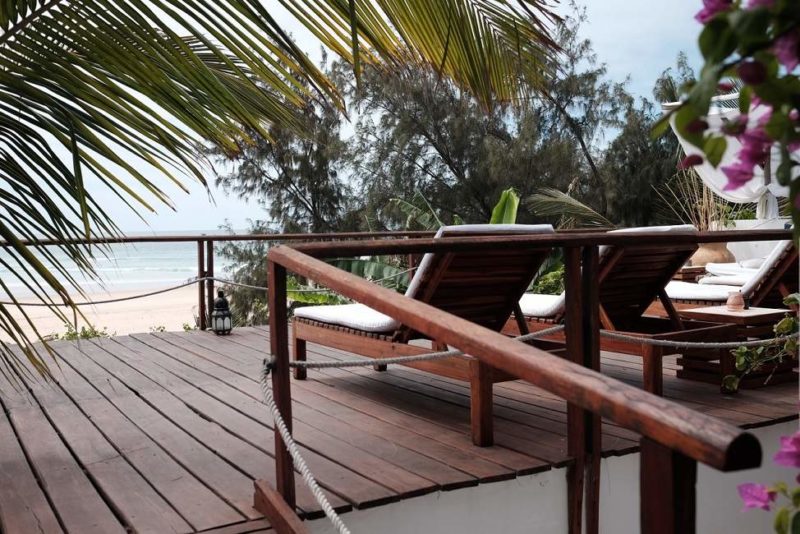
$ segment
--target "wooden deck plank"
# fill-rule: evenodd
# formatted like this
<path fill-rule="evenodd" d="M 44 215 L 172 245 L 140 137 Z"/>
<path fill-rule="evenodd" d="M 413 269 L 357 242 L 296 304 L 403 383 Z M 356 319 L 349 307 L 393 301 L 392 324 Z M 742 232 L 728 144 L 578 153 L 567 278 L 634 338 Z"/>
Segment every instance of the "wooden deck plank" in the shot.
<path fill-rule="evenodd" d="M 0 388 L 4 393 L 2 403 L 17 437 L 63 528 L 70 533 L 125 533 L 126 529 L 117 518 L 92 483 L 33 398 L 23 393 L 14 394 L 11 386 L 0 374 Z"/>
<path fill-rule="evenodd" d="M 251 507 L 252 479 L 274 477 L 272 422 L 262 403 L 258 379 L 270 336 L 266 328 L 236 329 L 232 336 L 220 337 L 200 332 L 146 334 L 80 343 L 56 342 L 67 357 L 56 389 L 48 389 L 32 383 L 29 394 L 2 398 L 9 418 L 0 417 L 0 480 L 9 473 L 22 473 L 21 484 L 0 488 L 0 524 L 5 532 L 28 532 L 37 518 L 48 516 L 45 532 L 59 532 L 59 520 L 72 532 L 91 531 L 90 519 L 76 517 L 71 499 L 86 499 L 105 508 L 114 526 L 142 532 L 203 531 L 209 534 L 241 534 L 272 531 Z M 341 511 L 355 506 L 375 506 L 438 489 L 452 489 L 542 471 L 569 461 L 561 447 L 566 433 L 565 403 L 547 392 L 518 380 L 495 385 L 495 416 L 500 446 L 474 448 L 469 439 L 468 411 L 469 391 L 463 383 L 403 367 L 392 367 L 387 374 L 365 369 L 331 369 L 310 371 L 308 381 L 292 381 L 295 434 L 312 469 Z M 665 394 L 687 406 L 741 426 L 761 425 L 797 417 L 795 388 L 790 383 L 723 397 L 714 386 L 677 379 L 674 357 L 664 363 Z M 630 384 L 641 385 L 641 359 L 604 352 L 603 372 Z M 625 454 L 635 449 L 635 434 L 614 425 L 604 425 L 604 454 Z M 69 484 L 53 484 L 61 475 L 57 471 L 71 462 L 74 476 L 83 477 L 84 487 L 72 495 Z M 354 357 L 344 352 L 308 344 L 310 359 L 342 360 Z M 319 515 L 318 507 L 303 484 L 298 483 L 298 505 L 301 512 Z M 20 510 L 18 527 L 8 522 L 8 504 L 22 501 L 29 507 Z M 49 431 L 51 437 L 34 444 L 31 439 Z M 208 506 L 191 505 L 197 498 Z M 47 464 L 45 456 L 58 460 Z"/>
<path fill-rule="evenodd" d="M 520 474 L 549 468 L 547 463 L 499 446 L 484 448 L 477 448 L 473 446 L 467 434 L 462 431 L 454 431 L 431 422 L 417 414 L 411 414 L 386 403 L 378 404 L 366 397 L 353 396 L 349 391 L 346 397 L 348 405 L 361 404 L 363 411 L 383 420 L 406 428 L 410 435 L 420 434 L 443 443 L 469 452 L 473 458 L 478 457 L 496 464 L 488 471 L 495 474 L 483 480 L 498 480 Z M 225 350 L 224 346 L 216 345 L 214 340 L 202 340 L 204 350 L 214 346 L 219 350 Z M 249 366 L 258 366 L 260 361 L 259 354 L 254 352 Z M 293 387 L 304 388 L 308 383 L 300 381 L 294 383 Z M 235 351 L 241 354 L 246 353 L 239 349 L 248 347 L 240 345 Z M 481 467 L 479 462 L 475 462 L 477 468 Z"/>
<path fill-rule="evenodd" d="M 379 434 L 370 434 L 361 429 L 362 419 L 356 425 L 340 419 L 338 424 L 333 418 L 325 417 L 323 412 L 310 407 L 313 403 L 304 403 L 296 402 L 293 412 L 295 418 L 314 428 L 329 433 L 351 448 L 360 450 L 361 454 L 374 455 L 434 483 L 436 487 L 445 488 L 457 487 L 477 483 L 474 479 L 455 469 L 405 447 Z M 228 369 L 215 365 L 206 365 L 207 371 L 218 379 L 250 395 L 261 396 L 260 388 L 256 387 L 257 382 L 251 377 L 239 375 Z M 165 350 L 170 356 L 194 367 L 199 371 L 197 358 L 181 351 L 172 349 L 166 342 L 153 336 L 141 336 L 135 338 L 156 350 Z"/>
<path fill-rule="evenodd" d="M 109 375 L 90 368 L 92 362 L 73 345 L 65 344 L 57 349 L 62 358 L 65 376 L 61 384 L 65 391 L 78 402 L 87 415 L 124 456 L 195 529 L 200 530 L 241 521 L 246 518 L 218 496 L 128 418 L 128 411 L 136 397 L 125 386 Z M 79 373 L 87 367 L 93 372 Z"/>
<path fill-rule="evenodd" d="M 268 442 L 271 448 L 271 417 L 260 400 L 260 395 L 248 396 L 214 378 L 200 374 L 185 365 L 181 372 L 186 376 L 185 387 L 193 388 L 196 383 L 202 383 L 202 392 L 198 390 L 192 393 L 182 392 L 182 396 L 186 402 L 196 402 L 202 393 L 217 401 L 205 404 L 202 413 L 240 435 L 250 436 L 254 440 Z M 303 447 L 304 453 L 319 479 L 325 485 L 327 480 L 336 481 L 337 493 L 355 506 L 364 506 L 386 502 L 397 498 L 396 492 L 330 460 L 316 451 Z M 304 442 L 304 432 L 309 431 L 306 426 L 295 424 L 295 430 L 299 444 Z M 130 348 L 132 343 L 125 341 Z M 313 443 L 313 436 L 309 442 Z"/>
<path fill-rule="evenodd" d="M 336 457 L 340 463 L 352 466 L 350 469 L 375 482 L 381 484 L 397 492 L 411 495 L 424 493 L 438 489 L 437 485 L 429 480 L 399 468 L 372 453 L 365 450 L 360 453 L 356 452 L 352 444 L 334 437 L 335 432 L 322 432 L 312 426 L 301 423 L 302 418 L 297 416 L 294 431 L 300 443 L 313 443 L 318 451 L 325 451 L 325 455 L 329 457 Z M 129 338 L 123 342 L 126 348 L 131 348 L 136 339 Z M 153 354 L 152 349 L 143 343 L 141 344 Z"/>
<path fill-rule="evenodd" d="M 178 532 L 192 532 L 192 528 L 155 490 L 143 476 L 135 470 L 63 391 L 58 386 L 48 387 L 29 382 L 28 386 L 44 411 L 80 463 L 83 469 L 87 472 L 108 501 L 114 503 L 124 503 L 124 506 L 115 507 L 116 512 L 124 521 L 125 525 L 137 532 L 147 533 Z"/>
<path fill-rule="evenodd" d="M 54 512 L 44 493 L 40 487 L 22 450 L 4 410 L 0 414 L 0 531 L 9 534 L 24 534 L 36 532 L 59 533 L 63 532 Z"/>
<path fill-rule="evenodd" d="M 313 370 L 313 373 L 334 377 L 355 375 L 363 379 L 360 383 L 366 387 L 377 387 L 371 381 L 394 385 L 396 390 L 381 389 L 381 395 L 384 399 L 416 414 L 423 415 L 440 424 L 449 426 L 460 431 L 469 432 L 469 399 L 457 398 L 442 390 L 431 390 L 416 382 L 406 381 L 395 375 L 394 371 L 387 373 L 375 373 L 371 367 L 362 368 Z M 539 427 L 529 427 L 518 422 L 511 422 L 501 417 L 495 416 L 495 442 L 500 445 L 554 465 L 559 465 L 567 460 L 565 436 L 546 429 L 544 424 Z M 316 348 L 309 343 L 311 352 Z M 241 335 L 240 340 L 247 340 Z"/>

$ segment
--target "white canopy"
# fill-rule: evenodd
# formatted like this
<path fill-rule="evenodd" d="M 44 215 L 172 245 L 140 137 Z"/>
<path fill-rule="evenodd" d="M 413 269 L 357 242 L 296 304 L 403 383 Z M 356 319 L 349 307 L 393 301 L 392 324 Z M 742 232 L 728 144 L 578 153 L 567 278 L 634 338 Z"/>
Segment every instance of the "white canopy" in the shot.
<path fill-rule="evenodd" d="M 776 197 L 785 197 L 789 195 L 788 187 L 781 186 L 769 176 L 765 176 L 764 169 L 756 165 L 753 178 L 737 190 L 723 191 L 728 179 L 722 171 L 721 167 L 734 163 L 742 144 L 734 137 L 728 137 L 726 150 L 717 169 L 706 162 L 694 168 L 706 186 L 723 199 L 736 203 L 758 203 L 757 215 L 758 219 L 770 219 L 778 217 L 778 206 Z M 735 120 L 740 114 L 738 108 L 725 108 L 713 106 L 708 113 L 707 120 L 710 129 L 719 131 L 725 121 Z M 671 119 L 671 125 L 686 155 L 694 154 L 703 155 L 699 149 L 687 141 L 675 130 L 674 115 Z M 752 109 L 747 122 L 753 126 L 767 110 L 762 106 Z M 780 163 L 780 155 L 777 149 L 773 149 L 769 169 L 775 170 Z M 738 94 L 721 96 L 716 101 L 738 100 Z M 679 103 L 663 104 L 664 111 L 677 107 Z"/>

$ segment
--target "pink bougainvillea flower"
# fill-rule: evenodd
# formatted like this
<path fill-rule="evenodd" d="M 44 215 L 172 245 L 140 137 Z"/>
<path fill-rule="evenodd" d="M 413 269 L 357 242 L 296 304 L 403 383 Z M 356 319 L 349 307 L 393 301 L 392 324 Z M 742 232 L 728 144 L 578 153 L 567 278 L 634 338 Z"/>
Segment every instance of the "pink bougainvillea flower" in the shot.
<path fill-rule="evenodd" d="M 754 166 L 741 161 L 739 161 L 727 166 L 721 167 L 721 169 L 728 179 L 728 182 L 723 189 L 725 191 L 735 190 L 740 188 L 746 183 L 753 178 L 754 172 Z"/>
<path fill-rule="evenodd" d="M 768 489 L 765 485 L 756 483 L 741 484 L 737 487 L 739 495 L 744 504 L 743 511 L 752 508 L 756 508 L 769 511 L 771 503 L 776 499 L 776 492 Z"/>
<path fill-rule="evenodd" d="M 791 31 L 781 36 L 776 39 L 773 47 L 773 51 L 779 62 L 786 68 L 788 72 L 792 72 L 800 62 L 798 55 L 800 55 L 800 32 L 796 31 Z"/>
<path fill-rule="evenodd" d="M 678 166 L 679 169 L 686 169 L 703 163 L 703 159 L 700 155 L 696 154 L 692 154 L 685 157 L 681 161 Z"/>
<path fill-rule="evenodd" d="M 775 463 L 783 466 L 800 468 L 800 430 L 793 435 L 781 437 L 781 446 L 778 452 L 773 458 Z"/>
<path fill-rule="evenodd" d="M 695 19 L 700 23 L 705 24 L 711 20 L 715 16 L 719 13 L 728 10 L 732 7 L 732 0 L 703 0 L 703 9 L 698 12 L 695 16 Z"/>
<path fill-rule="evenodd" d="M 774 6 L 775 0 L 749 0 L 747 7 L 748 9 L 752 9 L 761 7 L 770 8 Z"/>
<path fill-rule="evenodd" d="M 740 64 L 737 70 L 738 75 L 743 82 L 748 85 L 760 85 L 767 79 L 767 68 L 762 62 L 755 60 L 751 61 L 746 61 Z"/>
<path fill-rule="evenodd" d="M 719 91 L 724 92 L 729 92 L 733 90 L 735 86 L 731 83 L 727 82 L 720 82 L 717 87 Z"/>

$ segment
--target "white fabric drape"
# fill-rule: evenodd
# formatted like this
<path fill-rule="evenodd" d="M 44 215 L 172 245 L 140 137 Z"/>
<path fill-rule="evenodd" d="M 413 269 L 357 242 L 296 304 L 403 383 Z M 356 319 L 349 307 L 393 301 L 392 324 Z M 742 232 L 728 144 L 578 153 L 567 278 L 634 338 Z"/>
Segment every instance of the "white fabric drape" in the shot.
<path fill-rule="evenodd" d="M 756 165 L 753 178 L 737 190 L 725 191 L 724 188 L 728 181 L 721 168 L 736 161 L 741 144 L 736 138 L 728 136 L 727 147 L 719 165 L 715 168 L 706 162 L 694 168 L 706 186 L 723 199 L 736 203 L 758 203 L 758 218 L 774 218 L 778 216 L 778 207 L 776 197 L 788 197 L 788 187 L 780 186 L 775 179 L 765 179 L 764 169 Z M 713 107 L 709 110 L 707 121 L 711 130 L 719 131 L 725 121 L 735 120 L 740 114 L 738 109 Z M 688 142 L 676 131 L 673 116 L 670 123 L 686 155 L 697 154 L 702 156 L 701 150 Z M 764 106 L 753 108 L 748 118 L 748 124 L 752 127 L 767 110 Z M 772 175 L 780 163 L 780 155 L 777 149 L 772 149 L 770 168 Z M 664 104 L 664 109 L 674 108 L 677 104 Z M 723 99 L 734 99 L 738 95 L 731 95 Z"/>

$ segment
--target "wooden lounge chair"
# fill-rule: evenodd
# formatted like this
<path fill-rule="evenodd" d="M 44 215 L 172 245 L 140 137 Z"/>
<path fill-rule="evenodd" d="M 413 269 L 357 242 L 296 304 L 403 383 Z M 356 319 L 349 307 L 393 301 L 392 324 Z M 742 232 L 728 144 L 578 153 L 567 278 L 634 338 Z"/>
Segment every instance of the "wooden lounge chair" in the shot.
<path fill-rule="evenodd" d="M 705 283 L 692 283 L 672 280 L 666 287 L 666 294 L 674 307 L 678 310 L 703 306 L 711 306 L 723 304 L 731 291 L 740 291 L 751 306 L 759 307 L 778 308 L 785 307 L 782 302 L 785 297 L 798 291 L 798 249 L 790 239 L 778 243 L 758 269 L 745 278 L 742 285 L 707 283 L 715 281 L 711 278 Z M 663 302 L 659 302 L 651 307 L 651 313 L 666 314 Z M 724 280 L 729 277 L 731 281 L 735 280 L 735 275 L 719 276 Z"/>
<path fill-rule="evenodd" d="M 499 332 L 552 248 L 548 247 L 528 247 L 512 250 L 446 253 L 431 253 L 424 255 L 405 295 Z M 306 360 L 306 342 L 312 342 L 376 359 L 421 354 L 444 348 L 434 340 L 426 346 L 409 342 L 423 336 L 391 318 L 361 304 L 306 307 L 296 309 L 293 323 L 294 357 L 298 360 Z M 413 363 L 409 366 L 470 383 L 472 440 L 477 446 L 492 445 L 492 383 L 516 379 L 467 355 L 447 359 Z M 530 234 L 554 233 L 551 225 L 463 225 L 442 227 L 435 237 L 450 236 Z M 304 370 L 296 369 L 295 378 L 305 379 Z M 376 370 L 385 370 L 385 366 L 376 365 Z"/>
<path fill-rule="evenodd" d="M 729 326 L 681 319 L 674 308 L 667 307 L 667 318 L 646 316 L 645 311 L 657 295 L 664 295 L 665 287 L 674 274 L 685 264 L 698 247 L 693 243 L 685 243 L 650 245 L 634 238 L 636 233 L 660 231 L 682 234 L 697 232 L 693 226 L 675 226 L 649 227 L 616 230 L 612 232 L 633 234 L 630 245 L 601 247 L 598 274 L 601 328 L 643 338 L 680 341 L 724 341 L 733 339 L 736 331 Z M 644 388 L 652 393 L 663 394 L 662 358 L 666 355 L 687 352 L 683 350 L 611 339 L 601 336 L 601 350 L 642 356 L 643 360 Z M 566 308 L 564 293 L 560 295 L 540 295 L 526 294 L 520 301 L 520 307 L 530 331 L 543 330 L 563 321 Z M 520 329 L 512 318 L 503 331 L 515 335 Z M 565 334 L 561 333 L 545 338 L 549 341 L 563 342 Z"/>

